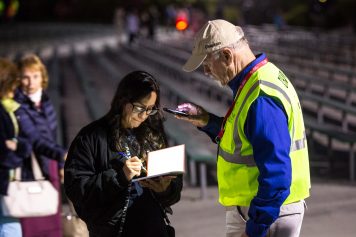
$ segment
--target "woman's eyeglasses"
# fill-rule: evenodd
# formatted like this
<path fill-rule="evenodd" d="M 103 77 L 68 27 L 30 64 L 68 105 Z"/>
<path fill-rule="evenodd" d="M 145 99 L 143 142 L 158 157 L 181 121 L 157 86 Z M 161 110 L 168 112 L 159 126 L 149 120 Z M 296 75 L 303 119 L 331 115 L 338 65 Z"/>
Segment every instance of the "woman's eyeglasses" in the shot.
<path fill-rule="evenodd" d="M 146 108 L 142 106 L 135 104 L 132 103 L 133 107 L 133 113 L 141 114 L 145 112 L 147 116 L 148 115 L 153 115 L 157 113 L 159 109 L 155 107 L 150 108 Z"/>

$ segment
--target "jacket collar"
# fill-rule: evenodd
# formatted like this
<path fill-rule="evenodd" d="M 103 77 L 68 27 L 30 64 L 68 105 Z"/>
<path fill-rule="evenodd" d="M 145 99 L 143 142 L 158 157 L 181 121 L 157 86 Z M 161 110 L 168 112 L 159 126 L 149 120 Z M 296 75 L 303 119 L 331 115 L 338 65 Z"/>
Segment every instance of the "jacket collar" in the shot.
<path fill-rule="evenodd" d="M 15 93 L 15 100 L 21 104 L 31 104 L 29 105 L 34 106 L 34 104 L 30 98 L 26 95 L 25 95 L 21 89 L 17 89 Z M 47 95 L 46 91 L 43 90 L 41 100 L 42 103 L 48 101 L 49 99 L 48 95 Z"/>
<path fill-rule="evenodd" d="M 266 58 L 266 55 L 263 53 L 256 55 L 256 59 L 254 60 L 249 64 L 239 73 L 235 76 L 235 78 L 228 82 L 228 85 L 233 92 L 233 99 L 235 98 L 237 91 L 243 79 L 253 68 L 256 65 L 262 61 Z"/>

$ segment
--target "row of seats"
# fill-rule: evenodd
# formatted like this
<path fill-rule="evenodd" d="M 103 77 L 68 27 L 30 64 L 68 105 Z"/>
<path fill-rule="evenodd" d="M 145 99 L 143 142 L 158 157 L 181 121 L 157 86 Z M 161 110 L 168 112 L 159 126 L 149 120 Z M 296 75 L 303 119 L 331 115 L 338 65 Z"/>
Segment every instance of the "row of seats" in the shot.
<path fill-rule="evenodd" d="M 107 49 L 108 51 L 102 52 L 94 47 L 85 46 L 82 53 L 86 56 L 71 54 L 78 49 L 69 48 L 68 58 L 76 72 L 76 77 L 79 81 L 86 100 L 86 106 L 92 119 L 100 117 L 105 111 L 105 103 L 97 98 L 100 93 L 91 80 L 99 80 L 86 71 L 88 66 L 83 57 L 89 57 L 95 60 L 94 66 L 99 68 L 106 73 L 105 77 L 110 80 L 104 83 L 116 83 L 124 74 L 120 69 L 123 63 L 131 70 L 138 69 L 145 69 L 158 77 L 162 86 L 162 93 L 172 107 L 183 101 L 192 101 L 222 116 L 224 115 L 226 108 L 231 102 L 231 93 L 227 88 L 222 88 L 212 81 L 208 79 L 199 71 L 192 73 L 186 73 L 181 70 L 182 63 L 189 57 L 191 42 L 189 38 L 179 42 L 172 40 L 157 43 L 153 42 L 141 41 L 135 48 L 121 47 L 119 52 L 116 47 Z M 303 70 L 282 66 L 286 73 L 297 87 L 304 107 L 309 110 L 305 117 L 310 148 L 312 152 L 312 165 L 327 167 L 330 171 L 332 167 L 331 162 L 333 152 L 340 150 L 340 143 L 347 143 L 341 150 L 348 152 L 349 176 L 352 181 L 355 177 L 354 172 L 354 144 L 356 140 L 352 132 L 355 125 L 353 117 L 355 115 L 353 89 L 350 85 L 344 84 L 340 81 L 335 83 L 320 76 L 318 80 L 322 88 L 314 89 L 309 85 L 317 80 Z M 186 143 L 190 170 L 190 182 L 194 184 L 197 182 L 195 165 L 199 164 L 201 195 L 204 198 L 206 185 L 206 165 L 215 165 L 215 153 L 213 148 L 208 146 L 206 141 L 197 138 L 192 130 L 187 130 L 186 126 L 168 118 L 166 125 L 167 132 L 175 144 Z M 55 78 L 62 69 L 58 69 L 58 65 L 51 58 L 49 65 L 51 76 Z M 326 155 L 320 156 L 317 151 L 313 151 L 317 143 L 326 149 Z M 58 83 L 54 82 L 52 89 L 50 83 L 50 89 L 53 93 L 55 99 L 61 96 L 58 92 Z M 294 58 L 288 55 L 277 52 L 275 57 L 272 53 L 272 58 Z M 342 93 L 334 93 L 330 87 L 338 87 Z M 187 133 L 195 135 L 187 137 Z M 309 66 L 305 62 L 305 67 Z"/>
<path fill-rule="evenodd" d="M 315 134 L 319 133 L 337 141 L 348 144 L 348 147 L 341 149 L 349 153 L 350 174 L 349 175 L 350 179 L 354 180 L 354 165 L 350 164 L 354 162 L 353 153 L 353 146 L 355 139 L 348 139 L 353 136 L 355 121 L 354 117 L 356 111 L 352 104 L 353 94 L 347 95 L 345 99 L 352 102 L 348 104 L 335 100 L 331 95 L 328 99 L 328 93 L 322 93 L 319 95 L 306 89 L 307 90 L 298 90 L 305 110 L 309 109 L 309 114 L 314 116 L 306 116 L 306 123 L 309 128 L 310 126 L 310 137 L 313 139 L 318 139 Z M 138 51 L 143 52 L 141 56 L 151 59 L 146 63 L 155 64 L 162 70 L 171 71 L 172 78 L 176 78 L 183 81 L 181 78 L 185 78 L 191 81 L 191 85 L 194 85 L 193 80 L 187 75 L 182 77 L 181 66 L 183 64 L 173 63 L 170 61 L 176 61 L 171 59 L 179 57 L 179 54 L 170 48 L 160 45 L 150 51 L 149 44 L 144 43 L 143 47 Z M 219 93 L 215 93 L 229 97 L 226 93 L 222 92 L 217 85 L 211 87 L 210 94 L 213 95 L 216 90 Z M 333 144 L 329 146 L 327 142 L 322 141 L 324 146 L 331 151 L 339 149 L 341 147 Z M 200 82 L 197 87 L 207 87 L 210 81 L 206 79 L 204 82 Z M 300 79 L 306 80 L 305 77 L 299 77 L 299 71 L 294 80 L 293 76 L 291 77 L 294 81 L 300 81 Z M 325 83 L 324 88 L 330 88 L 331 82 L 328 80 L 323 80 Z M 324 166 L 329 163 L 330 157 L 324 157 Z M 340 89 L 346 89 L 344 84 L 340 83 Z M 306 81 L 305 88 L 309 88 L 310 84 Z M 177 60 L 177 61 L 181 62 L 185 60 L 181 58 Z M 181 55 L 186 54 L 187 53 L 181 53 Z M 200 93 L 198 89 L 196 93 Z M 314 164 L 318 164 L 321 162 L 317 162 Z M 217 102 L 220 99 L 216 98 Z"/>

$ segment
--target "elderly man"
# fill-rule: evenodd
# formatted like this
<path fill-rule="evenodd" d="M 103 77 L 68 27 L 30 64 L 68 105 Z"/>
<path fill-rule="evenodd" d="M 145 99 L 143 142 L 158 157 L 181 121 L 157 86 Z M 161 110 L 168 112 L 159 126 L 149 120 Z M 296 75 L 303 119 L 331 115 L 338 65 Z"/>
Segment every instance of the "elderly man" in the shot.
<path fill-rule="evenodd" d="M 250 48 L 241 28 L 223 20 L 214 20 L 206 23 L 196 36 L 192 55 L 183 67 L 183 70 L 190 72 L 203 65 L 205 73 L 224 85 L 228 85 L 233 92 L 233 101 L 224 118 L 219 117 L 192 103 L 186 103 L 179 105 L 177 109 L 189 113 L 189 117 L 176 116 L 178 118 L 190 122 L 209 135 L 213 141 L 218 144 L 218 157 L 217 161 L 219 201 L 226 209 L 226 237 L 262 237 L 266 236 L 281 237 L 295 237 L 299 236 L 303 218 L 305 205 L 304 199 L 309 196 L 310 184 L 309 163 L 304 124 L 300 103 L 296 91 L 291 83 L 281 70 L 269 62 L 265 54 L 254 55 Z"/>

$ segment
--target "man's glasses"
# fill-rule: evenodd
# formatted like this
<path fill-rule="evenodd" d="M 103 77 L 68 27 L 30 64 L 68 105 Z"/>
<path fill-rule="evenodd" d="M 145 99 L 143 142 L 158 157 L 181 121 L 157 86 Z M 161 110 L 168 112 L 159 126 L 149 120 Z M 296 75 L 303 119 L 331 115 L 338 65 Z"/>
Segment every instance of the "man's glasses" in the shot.
<path fill-rule="evenodd" d="M 147 116 L 148 115 L 153 115 L 157 113 L 159 109 L 155 107 L 150 108 L 146 108 L 142 106 L 135 104 L 132 103 L 133 107 L 133 113 L 141 114 L 145 112 Z"/>

